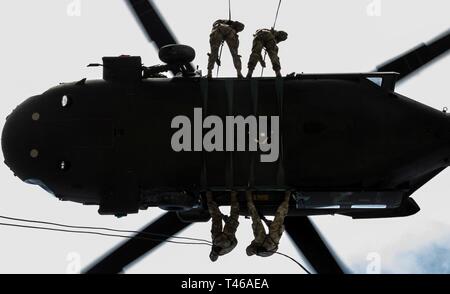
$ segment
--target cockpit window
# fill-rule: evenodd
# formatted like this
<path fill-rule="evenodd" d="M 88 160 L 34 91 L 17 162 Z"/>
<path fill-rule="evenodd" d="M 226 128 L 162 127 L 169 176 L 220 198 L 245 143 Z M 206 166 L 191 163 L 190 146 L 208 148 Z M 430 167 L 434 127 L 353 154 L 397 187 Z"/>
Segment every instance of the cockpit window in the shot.
<path fill-rule="evenodd" d="M 38 121 L 40 118 L 40 113 L 36 112 L 32 114 L 32 120 L 34 121 Z"/>
<path fill-rule="evenodd" d="M 39 151 L 36 149 L 32 149 L 30 152 L 30 156 L 33 158 L 37 158 L 39 155 Z"/>

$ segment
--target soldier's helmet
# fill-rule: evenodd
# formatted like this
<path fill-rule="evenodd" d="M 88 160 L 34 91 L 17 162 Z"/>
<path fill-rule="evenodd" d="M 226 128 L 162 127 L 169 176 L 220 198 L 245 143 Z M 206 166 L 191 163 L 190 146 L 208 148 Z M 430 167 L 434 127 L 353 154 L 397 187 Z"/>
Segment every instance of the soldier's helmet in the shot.
<path fill-rule="evenodd" d="M 276 31 L 275 33 L 275 37 L 278 42 L 281 42 L 287 40 L 288 36 L 288 34 L 284 31 Z"/>
<path fill-rule="evenodd" d="M 237 33 L 238 31 L 238 33 L 243 31 L 245 27 L 246 26 L 242 23 L 238 21 L 233 21 L 233 24 L 232 22 L 231 26 Z"/>

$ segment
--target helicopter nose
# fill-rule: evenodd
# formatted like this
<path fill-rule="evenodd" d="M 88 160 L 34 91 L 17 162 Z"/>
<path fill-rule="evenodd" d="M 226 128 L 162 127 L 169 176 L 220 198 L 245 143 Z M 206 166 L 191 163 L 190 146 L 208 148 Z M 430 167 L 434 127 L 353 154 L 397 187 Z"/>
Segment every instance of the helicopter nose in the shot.
<path fill-rule="evenodd" d="M 36 110 L 37 102 L 41 96 L 33 96 L 18 106 L 7 118 L 2 133 L 1 142 L 5 163 L 14 173 L 17 176 L 24 181 L 31 178 L 37 162 L 40 156 L 38 131 L 37 131 L 36 127 L 41 118 L 41 114 Z"/>

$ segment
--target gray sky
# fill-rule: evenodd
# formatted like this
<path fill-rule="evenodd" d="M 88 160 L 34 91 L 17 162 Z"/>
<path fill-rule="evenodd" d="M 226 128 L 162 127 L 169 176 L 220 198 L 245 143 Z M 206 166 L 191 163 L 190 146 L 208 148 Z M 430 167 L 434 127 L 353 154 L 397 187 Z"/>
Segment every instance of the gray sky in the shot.
<path fill-rule="evenodd" d="M 102 56 L 111 56 L 123 54 L 140 55 L 147 65 L 159 63 L 154 47 L 147 42 L 123 1 L 119 0 L 81 0 L 80 16 L 69 16 L 66 9 L 74 0 L 0 1 L 0 35 L 2 39 L 0 59 L 0 128 L 4 123 L 4 118 L 23 100 L 62 82 L 74 81 L 85 77 L 90 79 L 101 78 L 101 70 L 85 68 L 88 63 L 99 62 Z M 284 0 L 277 27 L 289 32 L 289 41 L 280 44 L 280 56 L 284 73 L 297 72 L 357 72 L 370 71 L 385 60 L 432 38 L 450 28 L 448 15 L 450 4 L 448 0 L 421 1 L 417 0 L 313 0 Z M 409 218 L 377 220 L 353 220 L 347 217 L 327 216 L 313 217 L 314 221 L 339 256 L 352 271 L 365 273 L 373 252 L 381 258 L 381 271 L 392 273 L 450 272 L 450 217 L 448 211 L 450 200 L 448 196 L 450 172 L 444 171 L 416 193 L 413 197 L 423 209 L 416 215 Z M 59 233 L 42 232 L 0 227 L 2 238 L 0 249 L 0 273 L 64 273 L 73 269 L 73 257 L 79 256 L 83 268 L 122 241 L 116 239 Z M 245 248 L 251 240 L 251 221 L 242 219 L 237 235 L 240 244 L 233 252 L 213 264 L 208 260 L 209 247 L 202 247 L 167 244 L 127 269 L 127 273 L 297 273 L 302 272 L 295 264 L 282 257 L 250 258 L 245 255 Z M 153 208 L 122 219 L 97 215 L 97 208 L 59 201 L 40 189 L 20 182 L 5 165 L 0 164 L 0 214 L 72 224 L 103 226 L 136 230 L 163 213 Z M 155 1 L 180 42 L 193 46 L 197 52 L 196 64 L 205 70 L 210 28 L 214 19 L 227 17 L 227 0 L 159 0 Z M 438 109 L 448 105 L 450 58 L 447 56 L 397 88 L 397 92 Z M 233 0 L 233 17 L 245 23 L 246 27 L 240 38 L 243 63 L 247 62 L 251 45 L 251 36 L 257 28 L 272 26 L 277 0 Z M 197 224 L 180 235 L 209 239 L 209 224 Z M 283 237 L 279 250 L 296 258 L 302 259 L 287 237 Z M 230 54 L 225 50 L 222 62 L 221 75 L 234 75 Z M 378 10 L 366 10 L 371 3 L 381 3 L 380 16 L 369 16 Z"/>

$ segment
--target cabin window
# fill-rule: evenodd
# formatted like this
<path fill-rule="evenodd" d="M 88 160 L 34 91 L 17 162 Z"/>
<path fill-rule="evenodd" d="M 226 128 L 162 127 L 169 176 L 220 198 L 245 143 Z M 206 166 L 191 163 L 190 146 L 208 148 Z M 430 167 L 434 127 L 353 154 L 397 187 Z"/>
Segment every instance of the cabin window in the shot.
<path fill-rule="evenodd" d="M 71 100 L 69 96 L 68 95 L 64 95 L 61 100 L 61 105 L 63 108 L 67 108 L 70 104 Z"/>
<path fill-rule="evenodd" d="M 69 161 L 66 161 L 64 160 L 60 162 L 60 170 L 65 171 L 69 170 L 71 165 Z"/>
<path fill-rule="evenodd" d="M 368 77 L 367 79 L 377 85 L 381 87 L 383 83 L 383 78 L 381 77 Z"/>

